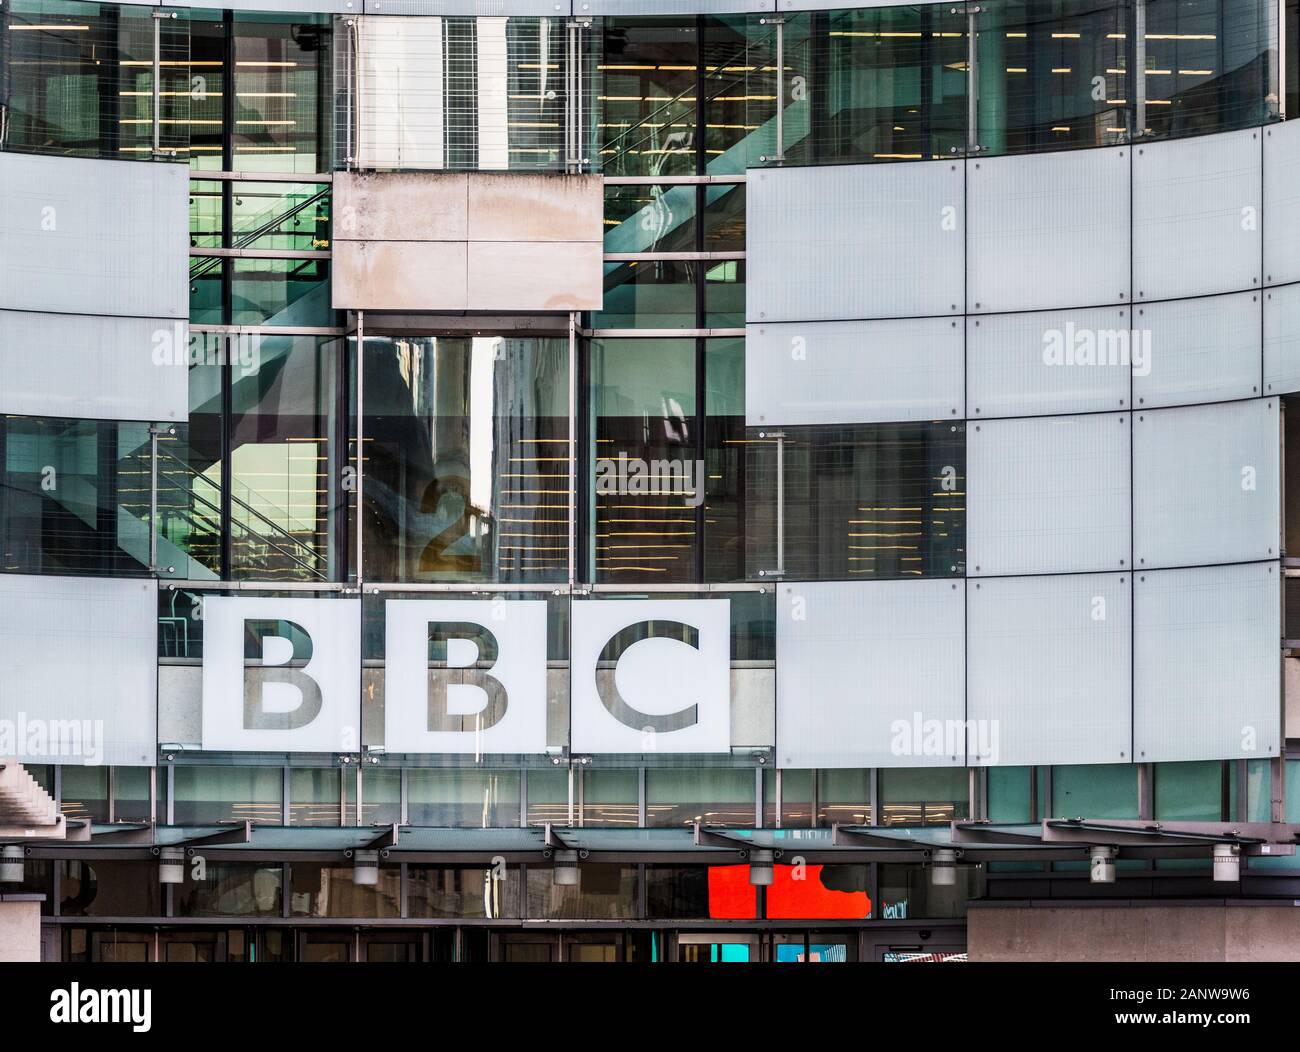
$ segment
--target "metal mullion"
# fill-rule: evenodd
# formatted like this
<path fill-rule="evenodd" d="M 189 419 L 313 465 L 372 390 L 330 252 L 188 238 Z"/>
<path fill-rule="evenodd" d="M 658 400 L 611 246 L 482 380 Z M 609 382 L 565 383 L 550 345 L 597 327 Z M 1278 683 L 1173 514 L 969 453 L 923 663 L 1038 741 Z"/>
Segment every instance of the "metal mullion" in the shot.
<path fill-rule="evenodd" d="M 222 80 L 222 167 L 224 172 L 232 172 L 234 168 L 233 145 L 233 134 L 235 126 L 235 90 L 234 83 L 235 69 L 234 12 L 228 9 L 221 12 L 224 29 L 223 40 Z"/>
<path fill-rule="evenodd" d="M 233 580 L 232 494 L 233 484 L 233 378 L 229 353 L 223 353 L 220 357 L 219 366 L 221 373 L 221 434 L 220 439 L 222 454 L 220 475 L 221 489 L 219 498 L 221 529 L 221 547 L 220 570 L 221 580 Z M 222 263 L 223 277 L 223 314 L 229 317 L 230 299 L 230 288 L 229 261 Z M 223 352 L 228 351 L 228 335 L 223 341 Z"/>
<path fill-rule="evenodd" d="M 695 451 L 697 464 L 705 464 L 707 452 L 707 416 L 706 337 L 697 337 L 695 351 L 695 418 L 696 422 Z M 704 535 L 706 519 L 704 494 L 698 494 L 699 500 L 694 510 L 696 558 L 694 578 L 702 583 L 706 578 L 705 539 Z M 696 277 L 696 323 L 703 329 L 707 324 L 707 291 L 706 280 L 707 264 L 700 260 Z M 697 219 L 694 232 L 696 251 L 703 253 L 705 240 L 703 212 L 706 194 L 704 186 L 696 186 L 696 209 Z M 701 485 L 707 486 L 702 477 Z"/>

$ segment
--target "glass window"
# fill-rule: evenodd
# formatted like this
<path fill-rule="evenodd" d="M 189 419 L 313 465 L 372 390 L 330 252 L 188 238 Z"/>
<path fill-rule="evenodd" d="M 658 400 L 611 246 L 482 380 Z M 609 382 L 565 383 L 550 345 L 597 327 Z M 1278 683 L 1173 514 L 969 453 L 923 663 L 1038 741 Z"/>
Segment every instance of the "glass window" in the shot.
<path fill-rule="evenodd" d="M 705 304 L 704 327 L 718 329 L 733 328 L 743 328 L 745 324 L 745 260 L 725 260 L 705 264 Z"/>
<path fill-rule="evenodd" d="M 696 340 L 666 340 L 605 339 L 589 341 L 590 394 L 594 424 L 591 518 L 589 522 L 592 567 L 597 581 L 637 580 L 690 581 L 695 580 L 699 501 L 694 499 L 698 449 L 696 426 Z"/>
<path fill-rule="evenodd" d="M 647 887 L 647 916 L 651 919 L 753 919 L 757 917 L 757 888 L 749 882 L 748 866 L 686 866 L 648 865 L 646 869 Z"/>
<path fill-rule="evenodd" d="M 59 862 L 60 876 L 61 915 L 66 916 L 125 917 L 156 917 L 162 914 L 162 894 L 156 861 L 99 861 L 68 860 Z"/>
<path fill-rule="evenodd" d="M 150 795 L 152 769 L 145 767 L 114 767 L 112 774 L 112 785 L 115 820 L 119 822 L 147 822 L 153 820 Z"/>
<path fill-rule="evenodd" d="M 443 827 L 518 827 L 520 820 L 520 777 L 518 771 L 498 771 L 446 768 L 442 769 L 412 769 L 408 771 L 408 819 L 411 825 Z"/>
<path fill-rule="evenodd" d="M 220 11 L 195 11 L 190 11 L 190 52 L 189 89 L 190 101 L 189 156 L 192 171 L 220 171 L 225 169 L 224 102 L 227 96 L 226 42 L 228 25 Z"/>
<path fill-rule="evenodd" d="M 566 580 L 568 561 L 569 446 L 568 425 L 568 348 L 567 339 L 487 337 L 367 338 L 365 368 L 366 427 L 365 534 L 366 579 L 381 581 L 479 580 L 544 582 Z"/>
<path fill-rule="evenodd" d="M 967 769 L 963 767 L 915 768 L 881 769 L 879 773 L 879 789 L 881 801 L 881 824 L 906 826 L 938 824 L 943 825 L 968 816 L 969 785 Z"/>
<path fill-rule="evenodd" d="M 443 867 L 407 865 L 407 898 L 408 916 L 412 918 L 466 918 L 507 919 L 519 917 L 519 867 Z"/>
<path fill-rule="evenodd" d="M 222 474 L 224 431 L 222 405 L 225 361 L 228 357 L 228 338 L 217 334 L 191 332 L 191 365 L 189 371 L 189 422 L 175 425 L 158 436 L 158 530 L 161 550 L 167 552 L 167 565 L 174 568 L 174 577 L 193 580 L 217 576 L 222 572 Z M 170 643 L 174 649 L 161 652 L 184 657 L 191 628 L 177 609 L 177 592 L 161 597 L 169 600 L 165 633 L 160 636 L 160 643 Z M 237 345 L 250 350 L 256 344 L 245 340 Z"/>
<path fill-rule="evenodd" d="M 871 804 L 871 771 L 867 769 L 827 769 L 817 771 L 818 825 L 823 827 L 836 824 L 872 825 Z"/>
<path fill-rule="evenodd" d="M 690 826 L 697 821 L 707 825 L 738 827 L 752 827 L 755 823 L 755 778 L 753 769 L 697 768 L 651 768 L 646 771 L 647 827 L 673 827 Z"/>
<path fill-rule="evenodd" d="M 260 336 L 240 337 L 239 360 L 230 362 L 229 377 L 233 410 L 230 425 L 231 519 L 232 577 L 287 580 L 332 579 L 338 568 L 335 561 L 339 511 L 346 498 L 339 472 L 333 468 L 334 450 L 344 424 L 338 411 L 339 341 L 303 336 Z M 220 477 L 219 468 L 205 472 Z M 210 480 L 200 484 L 206 494 Z"/>
<path fill-rule="evenodd" d="M 966 916 L 968 899 L 983 897 L 985 886 L 984 870 L 982 866 L 960 865 L 956 867 L 957 878 L 954 886 L 937 886 L 932 883 L 929 868 L 924 866 L 884 864 L 880 866 L 879 909 L 874 913 L 879 919 L 900 920 L 953 918 Z"/>
<path fill-rule="evenodd" d="M 1155 819 L 1165 821 L 1228 821 L 1233 817 L 1226 812 L 1231 765 L 1218 761 L 1159 763 L 1154 765 L 1154 799 Z"/>
<path fill-rule="evenodd" d="M 5 142 L 7 148 L 71 156 L 152 159 L 154 18 L 150 7 L 72 2 L 68 0 L 11 0 L 5 11 L 8 22 L 5 69 L 8 89 Z M 162 25 L 160 146 L 167 151 L 187 146 L 190 92 L 187 85 L 189 22 L 177 18 Z"/>
<path fill-rule="evenodd" d="M 148 560 L 147 530 L 140 534 L 132 527 L 148 516 L 150 443 L 147 424 L 7 416 L 0 419 L 0 564 L 7 572 L 127 576 L 146 573 Z"/>
<path fill-rule="evenodd" d="M 1041 813 L 1034 809 L 1031 797 L 1033 767 L 989 767 L 987 771 L 987 804 L 989 819 L 994 822 L 1025 823 L 1033 821 Z"/>
<path fill-rule="evenodd" d="M 959 576 L 964 570 L 965 501 L 964 496 L 965 445 L 964 425 L 944 423 L 911 423 L 784 428 L 785 571 L 787 579 L 840 580 Z M 758 429 L 748 429 L 745 472 L 745 519 L 750 573 L 776 567 L 776 439 L 759 437 Z"/>
<path fill-rule="evenodd" d="M 774 152 L 776 99 L 775 28 L 770 21 L 739 15 L 704 18 L 700 53 L 705 162 L 709 174 L 741 173 Z"/>
<path fill-rule="evenodd" d="M 1145 134 L 1158 137 L 1181 137 L 1248 127 L 1275 119 L 1278 105 L 1276 4 L 1271 0 L 1145 0 Z"/>
<path fill-rule="evenodd" d="M 380 865 L 377 885 L 359 885 L 354 882 L 352 866 L 333 866 L 295 862 L 290 865 L 290 914 L 296 917 L 361 918 L 371 919 L 400 917 L 400 895 L 401 871 L 398 865 Z"/>
<path fill-rule="evenodd" d="M 239 823 L 249 820 L 261 824 L 282 825 L 282 769 L 278 767 L 228 767 L 183 765 L 175 767 L 173 777 L 174 786 L 173 819 L 175 825 L 204 825 L 224 823 Z"/>
<path fill-rule="evenodd" d="M 947 5 L 932 4 L 814 12 L 787 18 L 785 51 L 787 104 L 785 121 L 786 159 L 800 164 L 916 160 L 945 156 L 967 144 L 967 62 L 966 19 Z"/>
<path fill-rule="evenodd" d="M 632 919 L 638 915 L 637 867 L 585 862 L 578 865 L 579 881 L 578 885 L 556 885 L 551 867 L 529 865 L 527 872 L 527 913 L 530 918 L 556 920 Z"/>
<path fill-rule="evenodd" d="M 595 100 L 597 154 L 606 175 L 673 175 L 695 173 L 699 47 L 696 19 L 642 18 L 635 19 L 605 18 L 598 23 L 598 59 L 593 84 Z"/>
<path fill-rule="evenodd" d="M 330 197 L 328 184 L 275 182 L 271 183 L 238 182 L 231 184 L 231 229 L 227 242 L 230 247 L 267 251 L 318 251 L 329 248 Z M 191 195 L 195 185 L 210 185 L 191 183 Z"/>
<path fill-rule="evenodd" d="M 1137 768 L 1133 765 L 1092 765 L 1060 766 L 1052 768 L 1052 817 L 1099 819 L 1137 819 L 1138 812 Z"/>
<path fill-rule="evenodd" d="M 570 772 L 567 767 L 553 767 L 549 769 L 529 769 L 527 773 L 527 822 L 529 826 L 542 826 L 548 823 L 559 826 L 571 825 L 569 806 L 569 792 Z M 574 772 L 575 781 L 579 775 Z"/>
<path fill-rule="evenodd" d="M 1127 140 L 1127 108 L 1129 96 L 1126 19 L 1129 13 L 1127 0 L 999 0 L 991 5 L 982 5 L 978 16 L 979 142 L 982 153 L 1021 153 L 1116 144 Z"/>
<path fill-rule="evenodd" d="M 72 766 L 64 765 L 61 769 L 61 810 L 68 820 L 104 823 L 109 820 L 109 768 L 100 766 Z"/>
<path fill-rule="evenodd" d="M 605 262 L 603 309 L 593 316 L 593 327 L 599 329 L 626 329 L 633 328 L 666 329 L 697 327 L 696 287 L 702 264 L 696 260 L 649 260 Z"/>
<path fill-rule="evenodd" d="M 234 20 L 234 95 L 232 139 L 235 171 L 317 172 L 328 170 L 330 109 L 323 95 L 329 84 L 330 29 L 329 16 L 301 14 L 288 24 L 278 16 L 237 13 Z"/>
<path fill-rule="evenodd" d="M 775 811 L 777 772 L 764 772 L 764 827 L 799 828 L 812 827 L 813 771 L 788 769 L 779 772 L 781 780 L 781 809 L 779 822 Z"/>
<path fill-rule="evenodd" d="M 313 769 L 295 768 L 290 770 L 290 824 L 296 826 L 340 825 L 341 811 L 341 772 L 337 769 Z"/>
<path fill-rule="evenodd" d="M 583 826 L 600 827 L 605 826 L 634 828 L 639 826 L 639 772 L 634 769 L 583 768 L 582 773 L 582 822 Z M 530 775 L 530 795 L 533 781 Z"/>
<path fill-rule="evenodd" d="M 703 217 L 703 247 L 708 252 L 729 252 L 746 251 L 745 205 L 746 199 L 746 184 L 709 184 L 703 188 L 704 200 Z"/>
<path fill-rule="evenodd" d="M 396 768 L 363 767 L 361 771 L 363 798 L 360 821 L 355 822 L 356 804 L 356 779 L 353 772 L 345 772 L 345 784 L 347 795 L 347 810 L 345 814 L 344 824 L 375 825 L 379 824 L 390 825 L 401 821 L 401 770 Z"/>
<path fill-rule="evenodd" d="M 330 300 L 329 261 L 324 259 L 253 259 L 231 259 L 232 324 L 248 326 L 327 327 L 333 324 L 334 316 Z"/>
<path fill-rule="evenodd" d="M 664 252 L 689 252 L 695 250 L 697 229 L 696 210 L 697 187 L 691 185 L 605 185 L 605 251 L 611 253 Z"/>
<path fill-rule="evenodd" d="M 279 863 L 262 864 L 214 862 L 208 861 L 204 880 L 191 880 L 188 871 L 185 882 L 176 888 L 174 903 L 176 916 L 278 917 L 282 915 L 282 888 L 283 868 Z"/>
<path fill-rule="evenodd" d="M 189 223 L 191 248 L 215 249 L 225 247 L 224 226 L 224 184 L 220 182 L 192 180 L 189 185 L 190 218 Z M 191 260 L 191 276 L 196 278 L 199 265 L 205 265 L 211 269 L 216 260 L 211 257 L 199 257 Z"/>

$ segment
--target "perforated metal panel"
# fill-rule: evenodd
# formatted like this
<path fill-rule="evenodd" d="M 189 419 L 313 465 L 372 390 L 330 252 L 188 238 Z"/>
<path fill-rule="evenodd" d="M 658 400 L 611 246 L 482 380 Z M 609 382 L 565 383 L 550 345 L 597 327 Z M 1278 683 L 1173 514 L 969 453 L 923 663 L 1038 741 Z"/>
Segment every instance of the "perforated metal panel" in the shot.
<path fill-rule="evenodd" d="M 797 768 L 961 766 L 964 762 L 964 586 L 963 582 L 913 580 L 836 583 L 782 584 L 778 589 L 776 653 L 777 681 L 777 761 L 780 766 Z"/>
<path fill-rule="evenodd" d="M 1130 302 L 1129 276 L 1130 148 L 1114 148 L 992 158 L 967 162 L 968 204 L 968 308 L 972 313 L 1024 311 Z"/>
<path fill-rule="evenodd" d="M 1131 577 L 1130 573 L 985 579 L 968 584 L 968 718 L 970 722 L 970 762 L 974 765 L 1113 763 L 1128 762 L 1131 748 Z"/>
<path fill-rule="evenodd" d="M 966 319 L 969 414 L 973 419 L 1122 410 L 1129 408 L 1132 323 L 1130 307 L 1114 307 L 1079 310 L 1008 314 Z"/>
<path fill-rule="evenodd" d="M 883 318 L 953 314 L 962 312 L 964 234 L 962 165 L 956 162 L 936 161 L 918 163 L 805 167 L 752 172 L 747 188 L 747 320 L 751 322 Z"/>
<path fill-rule="evenodd" d="M 0 308 L 82 314 L 183 319 L 188 318 L 188 168 L 179 164 L 145 163 L 0 153 Z"/>
<path fill-rule="evenodd" d="M 1133 368 L 1134 402 L 1139 408 L 1180 405 L 1252 397 L 1260 394 L 1262 294 L 1258 292 L 1244 292 L 1239 294 L 1146 304 L 1137 306 L 1135 333 L 1141 338 L 1144 352 Z"/>
<path fill-rule="evenodd" d="M 106 419 L 165 422 L 186 420 L 188 413 L 189 344 L 187 323 L 170 319 L 111 318 L 80 315 L 35 313 L 0 310 L 0 413 L 82 419 Z"/>
<path fill-rule="evenodd" d="M 1129 471 L 1130 414 L 1120 413 L 991 421 L 969 425 L 967 429 L 967 482 L 968 571 L 972 576 L 1056 573 L 1128 569 L 1130 554 Z"/>
<path fill-rule="evenodd" d="M 1282 394 L 1300 390 L 1300 284 L 1269 289 L 1263 294 L 1264 320 L 1263 373 L 1264 371 L 1264 394 Z"/>
<path fill-rule="evenodd" d="M 748 326 L 746 336 L 745 402 L 747 423 L 786 425 L 956 419 L 963 415 L 963 336 L 960 320 L 948 318 L 852 322 L 795 323 Z"/>
<path fill-rule="evenodd" d="M 23 756 L 32 738 L 18 738 L 19 756 L 37 763 L 151 765 L 157 760 L 156 711 L 158 595 L 155 581 L 0 574 L 0 719 L 44 730 L 46 755 Z"/>
<path fill-rule="evenodd" d="M 1261 239 L 1261 135 L 1258 129 L 1146 144 L 1136 148 L 1133 167 L 1133 290 L 1138 302 L 1251 289 L 1260 287 Z"/>
<path fill-rule="evenodd" d="M 1269 757 L 1278 755 L 1281 719 L 1280 678 L 1280 572 L 1276 562 L 1197 568 L 1137 574 L 1134 587 L 1134 713 L 1135 759 L 1140 762 Z"/>
<path fill-rule="evenodd" d="M 1279 415 L 1277 399 L 1252 400 L 1137 413 L 1133 426 L 1133 510 L 1134 554 L 1137 568 L 1188 566 L 1277 558 L 1280 543 L 1279 480 Z"/>
<path fill-rule="evenodd" d="M 1263 166 L 1264 220 L 1263 224 L 1264 278 L 1267 285 L 1300 281 L 1300 177 L 1300 121 L 1291 120 L 1264 130 L 1263 149 Z"/>

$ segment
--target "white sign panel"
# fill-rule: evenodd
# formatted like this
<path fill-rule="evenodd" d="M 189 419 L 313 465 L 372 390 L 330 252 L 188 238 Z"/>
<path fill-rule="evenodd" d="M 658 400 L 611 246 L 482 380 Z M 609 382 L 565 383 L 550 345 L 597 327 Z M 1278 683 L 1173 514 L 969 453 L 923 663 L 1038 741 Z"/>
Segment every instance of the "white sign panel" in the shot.
<path fill-rule="evenodd" d="M 385 709 L 385 746 L 392 753 L 543 753 L 546 748 L 547 603 L 543 600 L 391 600 L 386 603 Z"/>
<path fill-rule="evenodd" d="M 622 600 L 604 599 L 572 602 L 571 746 L 574 753 L 724 753 L 730 751 L 730 600 Z"/>
<path fill-rule="evenodd" d="M 278 598 L 247 596 L 209 596 L 202 603 L 204 631 L 202 746 L 205 750 L 244 751 L 353 752 L 359 747 L 360 681 L 360 600 L 329 598 Z"/>

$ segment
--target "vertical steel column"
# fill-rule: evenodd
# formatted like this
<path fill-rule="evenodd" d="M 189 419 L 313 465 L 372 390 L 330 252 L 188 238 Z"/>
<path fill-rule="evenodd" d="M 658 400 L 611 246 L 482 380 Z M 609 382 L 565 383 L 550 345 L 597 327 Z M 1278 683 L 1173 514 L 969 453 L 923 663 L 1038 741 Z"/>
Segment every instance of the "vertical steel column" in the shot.
<path fill-rule="evenodd" d="M 568 541 L 567 577 L 568 585 L 571 592 L 576 582 L 577 512 L 577 460 L 576 447 L 578 439 L 577 418 L 578 394 L 577 371 L 577 336 L 578 314 L 570 311 L 568 333 L 568 383 L 569 387 L 568 430 Z"/>
<path fill-rule="evenodd" d="M 158 437 L 159 429 L 152 424 L 149 429 L 150 441 L 150 498 L 149 521 L 149 570 L 151 574 L 157 572 L 158 493 Z"/>
<path fill-rule="evenodd" d="M 1287 71 L 1288 67 L 1287 8 L 1287 0 L 1277 0 L 1278 58 L 1276 70 L 1278 106 L 1278 115 L 1281 120 L 1287 119 L 1287 98 L 1288 90 Z"/>
<path fill-rule="evenodd" d="M 1134 100 L 1135 123 L 1134 136 L 1139 137 L 1146 135 L 1147 126 L 1145 73 L 1146 69 L 1146 0 L 1134 0 L 1134 46 L 1132 50 L 1134 57 L 1134 67 L 1130 72 L 1130 91 Z"/>
<path fill-rule="evenodd" d="M 777 434 L 777 545 L 776 557 L 777 565 L 776 571 L 777 575 L 783 575 L 785 571 L 785 452 L 784 448 L 785 436 L 783 432 Z"/>
<path fill-rule="evenodd" d="M 356 340 L 356 466 L 355 483 L 356 505 L 355 519 L 356 527 L 355 548 L 356 568 L 356 583 L 359 593 L 364 580 L 363 567 L 364 542 L 363 515 L 364 465 L 364 310 L 357 310 Z"/>
<path fill-rule="evenodd" d="M 152 154 L 156 157 L 160 152 L 161 141 L 160 136 L 160 116 L 161 94 L 160 82 L 161 70 L 161 19 L 168 16 L 155 9 L 152 13 L 153 43 L 152 70 Z"/>

